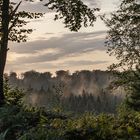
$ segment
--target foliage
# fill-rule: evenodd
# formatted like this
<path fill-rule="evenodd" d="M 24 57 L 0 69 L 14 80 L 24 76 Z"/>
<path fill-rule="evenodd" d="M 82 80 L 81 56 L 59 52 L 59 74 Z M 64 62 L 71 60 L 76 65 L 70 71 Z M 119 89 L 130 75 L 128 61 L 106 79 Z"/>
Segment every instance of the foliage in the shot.
<path fill-rule="evenodd" d="M 15 107 L 11 106 L 9 107 L 1 108 L 1 113 L 0 118 L 1 122 L 5 122 L 6 121 L 5 125 L 0 125 L 1 131 L 1 135 L 5 135 L 5 139 L 13 138 L 14 140 L 18 139 L 22 139 L 26 140 L 30 139 L 39 140 L 68 140 L 72 139 L 77 140 L 95 140 L 99 139 L 104 140 L 110 139 L 115 140 L 121 139 L 123 140 L 134 139 L 138 140 L 140 137 L 139 128 L 140 130 L 140 114 L 137 112 L 126 112 L 120 115 L 121 116 L 107 115 L 103 114 L 96 116 L 92 114 L 84 114 L 83 116 L 76 118 L 72 118 L 68 117 L 67 119 L 54 118 L 50 118 L 47 116 L 42 114 L 41 111 L 37 111 L 33 110 L 29 112 L 24 110 L 25 111 L 20 111 Z M 7 110 L 7 112 L 5 111 L 5 115 L 3 111 L 4 110 Z"/>
<path fill-rule="evenodd" d="M 23 91 L 24 90 L 22 90 L 17 87 L 15 87 L 15 88 L 9 85 L 8 81 L 9 81 L 7 76 L 5 74 L 4 83 L 4 92 L 6 103 L 10 105 L 12 104 L 13 105 L 18 105 L 18 106 L 22 105 L 23 99 L 23 98 L 25 94 Z"/>
<path fill-rule="evenodd" d="M 71 95 L 68 97 L 63 98 L 61 101 L 62 106 L 63 110 L 68 112 L 69 111 L 73 113 L 80 114 L 82 114 L 86 112 L 93 112 L 97 114 L 105 112 L 103 113 L 115 113 L 116 111 L 117 106 L 123 101 L 117 101 L 117 96 L 116 99 L 114 95 L 104 94 L 98 95 L 96 98 L 96 96 L 91 94 L 85 93 L 85 94 L 77 96 L 73 95 Z"/>
<path fill-rule="evenodd" d="M 43 13 L 37 13 L 36 11 L 36 13 L 24 11 L 20 11 L 18 10 L 20 5 L 21 5 L 22 2 L 20 1 L 19 3 L 11 2 L 10 1 L 9 12 L 9 20 L 7 19 L 9 22 L 9 30 L 8 28 L 9 39 L 10 41 L 14 41 L 20 43 L 18 42 L 23 42 L 27 41 L 27 36 L 28 38 L 27 34 L 31 34 L 33 30 L 34 29 L 30 29 L 26 28 L 26 25 L 30 22 L 26 20 L 29 19 L 34 19 L 39 18 L 43 16 Z M 0 9 L 0 21 L 2 21 L 2 12 Z M 0 7 L 2 7 L 2 1 L 0 4 Z M 2 25 L 0 28 L 0 32 L 2 29 Z"/>
<path fill-rule="evenodd" d="M 86 113 L 78 117 L 65 115 L 61 113 L 48 112 L 47 110 L 32 107 L 30 108 L 24 106 L 20 106 L 12 102 L 11 104 L 6 104 L 2 107 L 0 107 L 0 136 L 1 140 L 38 140 L 98 140 L 96 139 L 105 140 L 109 139 L 114 140 L 131 140 L 129 139 L 140 140 L 140 112 L 133 111 L 124 107 L 124 106 L 119 109 L 118 114 L 115 115 L 111 114 L 103 114 L 97 115 L 90 113 Z M 10 98 L 10 95 L 7 97 Z"/>
<path fill-rule="evenodd" d="M 130 109 L 126 107 L 121 107 L 121 108 L 116 115 L 112 114 L 101 114 L 97 115 L 89 113 L 84 114 L 80 116 L 69 116 L 60 112 L 49 112 L 42 108 L 29 107 L 25 106 L 22 102 L 23 96 L 23 92 L 16 88 L 10 88 L 6 80 L 5 86 L 5 90 L 6 104 L 0 107 L 0 139 L 3 140 L 53 140 L 106 140 L 132 140 L 130 139 L 139 140 L 140 138 L 140 113 L 137 109 L 139 106 L 139 80 L 139 49 L 139 38 L 138 40 L 135 38 L 139 37 L 139 30 L 137 33 L 137 24 L 139 28 L 139 20 L 138 15 L 133 13 L 139 12 L 139 4 L 133 0 L 124 0 L 119 11 L 117 16 L 114 14 L 111 22 L 107 21 L 109 27 L 113 27 L 110 32 L 110 36 L 108 37 L 113 37 L 115 34 L 115 38 L 110 38 L 113 44 L 113 48 L 109 49 L 109 52 L 114 53 L 120 61 L 120 63 L 116 65 L 113 65 L 113 68 L 128 66 L 128 70 L 123 73 L 126 78 L 120 79 L 122 84 L 126 85 L 129 88 L 130 96 L 128 103 L 134 103 L 129 106 L 134 107 L 136 111 Z M 77 23 L 72 21 L 74 17 L 70 15 L 71 20 L 65 18 L 65 24 L 72 30 L 78 30 L 81 26 L 81 22 L 85 21 L 85 27 L 87 22 L 87 18 L 81 19 L 77 11 L 75 15 L 79 17 Z M 62 16 L 65 16 L 66 9 L 62 9 L 61 4 L 68 4 L 67 1 L 58 1 L 60 7 L 56 7 L 58 3 L 54 4 L 55 1 L 49 1 L 52 5 L 51 9 L 56 9 L 60 10 L 60 19 L 63 11 Z M 82 1 L 76 1 L 81 8 L 85 8 Z M 91 11 L 89 10 L 85 12 L 85 9 L 84 10 L 83 14 L 85 18 L 86 13 L 90 16 Z M 118 47 L 114 42 L 119 43 Z M 74 24 L 70 27 L 69 23 Z M 133 70 L 133 66 L 136 68 Z M 131 100 L 133 99 L 133 102 L 129 101 Z M 93 21 L 95 18 L 93 16 Z M 76 9 L 72 9 L 73 11 Z M 110 45 L 110 43 L 107 44 Z"/>
<path fill-rule="evenodd" d="M 135 0 L 123 0 L 120 5 L 119 10 L 113 13 L 111 13 L 111 19 L 109 19 L 103 18 L 106 24 L 109 29 L 107 38 L 106 43 L 107 48 L 108 46 L 108 53 L 111 55 L 113 55 L 120 61 L 116 64 L 114 64 L 110 67 L 113 69 L 118 68 L 116 67 L 121 67 L 123 70 L 128 69 L 134 68 L 135 65 L 139 66 L 140 62 L 140 39 L 139 41 L 140 35 L 140 5 L 139 1 Z"/>
<path fill-rule="evenodd" d="M 27 34 L 29 34 L 34 30 L 30 29 L 28 29 L 24 26 L 28 23 L 27 19 L 35 19 L 40 17 L 44 14 L 40 13 L 34 13 L 23 11 L 19 11 L 19 7 L 22 2 L 21 0 L 18 4 L 10 1 L 11 0 L 0 0 L 0 105 L 2 105 L 5 101 L 4 102 L 5 96 L 4 98 L 3 83 L 3 78 L 4 70 L 6 62 L 7 56 L 7 51 L 9 50 L 8 45 L 8 41 L 11 40 L 9 41 L 21 42 L 25 42 L 27 39 Z"/>
<path fill-rule="evenodd" d="M 57 14 L 55 16 L 54 20 L 63 19 L 64 19 L 64 23 L 66 28 L 68 28 L 72 31 L 77 31 L 81 28 L 82 24 L 86 27 L 89 25 L 89 26 L 93 26 L 94 21 L 96 21 L 95 11 L 99 11 L 99 8 L 97 8 L 91 9 L 80 0 L 49 0 L 49 2 L 44 6 L 48 6 L 49 9 L 54 10 L 55 10 Z"/>
<path fill-rule="evenodd" d="M 119 10 L 116 11 L 111 14 L 111 17 L 112 18 L 108 19 L 104 17 L 103 19 L 109 28 L 108 34 L 106 42 L 106 46 L 108 47 L 108 51 L 109 55 L 112 55 L 116 57 L 118 61 L 118 63 L 110 65 L 110 70 L 121 70 L 120 74 L 115 72 L 115 73 L 117 77 L 116 81 L 114 83 L 115 86 L 123 86 L 127 92 L 127 98 L 126 102 L 128 106 L 128 107 L 132 108 L 136 110 L 140 110 L 140 84 L 139 86 L 140 80 L 140 4 L 138 0 L 123 0 L 120 5 Z"/>

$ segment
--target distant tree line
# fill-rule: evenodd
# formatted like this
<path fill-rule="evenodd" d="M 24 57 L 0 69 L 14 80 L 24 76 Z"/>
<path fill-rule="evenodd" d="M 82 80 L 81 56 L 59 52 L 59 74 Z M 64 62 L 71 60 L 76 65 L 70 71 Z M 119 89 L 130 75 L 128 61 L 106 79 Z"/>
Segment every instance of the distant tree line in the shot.
<path fill-rule="evenodd" d="M 109 87 L 114 78 L 113 77 L 112 73 L 108 71 L 102 71 L 98 70 L 90 71 L 87 70 L 77 71 L 72 74 L 68 73 L 70 72 L 68 71 L 61 70 L 56 72 L 56 76 L 54 76 L 49 72 L 40 73 L 35 71 L 29 71 L 21 74 L 21 75 L 20 79 L 15 72 L 11 72 L 8 76 L 10 85 L 23 89 L 26 91 L 26 102 L 34 106 L 43 106 L 47 108 L 47 109 L 51 109 L 54 107 L 58 106 L 63 108 L 64 110 L 69 111 L 80 113 L 81 112 L 90 111 L 98 113 L 101 112 L 115 112 L 116 107 L 122 102 L 122 100 L 125 96 L 125 94 L 122 88 L 114 90 L 110 90 Z"/>

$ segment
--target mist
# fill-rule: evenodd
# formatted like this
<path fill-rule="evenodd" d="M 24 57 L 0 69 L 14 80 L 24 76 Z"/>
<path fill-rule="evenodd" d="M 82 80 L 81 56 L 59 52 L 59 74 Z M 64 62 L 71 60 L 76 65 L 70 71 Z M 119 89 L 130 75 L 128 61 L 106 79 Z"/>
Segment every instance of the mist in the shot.
<path fill-rule="evenodd" d="M 8 76 L 10 85 L 24 90 L 26 94 L 26 102 L 34 106 L 38 106 L 45 107 L 48 109 L 50 109 L 57 106 L 61 104 L 62 108 L 68 111 L 85 112 L 85 111 L 104 112 L 115 112 L 116 108 L 120 105 L 125 97 L 125 93 L 122 87 L 120 87 L 116 89 L 112 89 L 111 90 L 110 85 L 114 79 L 114 77 L 112 73 L 108 71 L 104 71 L 98 70 L 91 71 L 87 70 L 77 71 L 71 74 L 67 71 L 62 70 L 58 71 L 56 71 L 56 76 L 54 76 L 49 72 L 40 73 L 32 70 L 33 71 L 28 71 L 24 73 L 22 73 L 20 78 L 18 78 L 16 73 L 15 72 L 11 72 Z"/>

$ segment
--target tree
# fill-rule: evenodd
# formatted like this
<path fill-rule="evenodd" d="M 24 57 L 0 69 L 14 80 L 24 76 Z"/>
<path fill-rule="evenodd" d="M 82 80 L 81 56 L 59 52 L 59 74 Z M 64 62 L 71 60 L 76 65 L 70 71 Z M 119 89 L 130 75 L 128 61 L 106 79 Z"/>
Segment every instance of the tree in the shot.
<path fill-rule="evenodd" d="M 26 29 L 22 28 L 28 23 L 23 19 L 26 18 L 30 18 L 30 19 L 34 18 L 38 18 L 43 15 L 39 13 L 32 13 L 24 11 L 20 12 L 19 13 L 18 9 L 22 1 L 20 2 L 16 5 L 17 4 L 9 1 L 11 0 L 0 0 L 0 15 L 1 13 L 0 24 L 1 22 L 0 29 L 1 36 L 0 45 L 0 104 L 2 104 L 4 100 L 3 83 L 3 75 L 6 62 L 8 47 L 8 40 L 20 42 L 21 41 L 26 41 L 27 37 L 26 33 L 27 34 L 32 33 L 32 29 Z M 86 28 L 89 24 L 89 26 L 93 26 L 93 23 L 96 19 L 94 12 L 100 10 L 97 8 L 93 9 L 93 10 L 89 8 L 80 0 L 50 0 L 44 5 L 46 6 L 50 9 L 55 10 L 57 14 L 55 16 L 55 20 L 64 18 L 64 21 L 65 27 L 69 28 L 72 31 L 78 31 L 81 27 L 83 23 Z M 27 1 L 31 1 L 33 2 L 35 0 L 24 0 Z"/>
<path fill-rule="evenodd" d="M 109 28 L 106 44 L 107 48 L 108 46 L 108 51 L 109 55 L 112 55 L 116 57 L 119 63 L 113 64 L 110 67 L 111 70 L 120 70 L 122 71 L 116 73 L 118 77 L 116 82 L 114 83 L 118 86 L 123 86 L 127 92 L 127 105 L 136 110 L 140 110 L 140 2 L 137 0 L 123 0 L 120 5 L 119 10 L 111 14 L 111 19 L 103 18 L 106 24 Z"/>
<path fill-rule="evenodd" d="M 9 12 L 8 14 L 9 6 L 9 0 L 6 1 L 6 0 L 2 3 L 3 5 L 1 7 L 1 11 L 3 11 L 1 15 L 2 19 L 1 20 L 1 39 L 0 44 L 1 42 L 0 51 L 0 91 L 1 89 L 0 94 L 0 103 L 2 103 L 4 99 L 3 88 L 3 78 L 4 68 L 6 61 L 7 52 L 8 38 L 8 29 L 9 23 L 7 19 L 9 19 Z"/>
<path fill-rule="evenodd" d="M 31 19 L 34 18 L 38 18 L 43 15 L 40 13 L 33 13 L 22 11 L 18 11 L 18 7 L 20 6 L 21 2 L 20 2 L 16 5 L 17 4 L 9 1 L 11 0 L 1 0 L 0 3 L 0 13 L 1 17 L 0 20 L 0 38 L 1 36 L 0 45 L 0 103 L 1 105 L 4 101 L 3 81 L 3 75 L 6 62 L 7 55 L 7 51 L 9 50 L 8 46 L 8 42 L 9 40 L 12 41 L 21 42 L 21 41 L 25 42 L 27 39 L 27 34 L 30 34 L 32 31 L 32 29 L 26 29 L 22 27 L 28 23 L 28 22 L 23 19 L 27 18 Z"/>
<path fill-rule="evenodd" d="M 54 20 L 63 19 L 64 19 L 64 22 L 63 22 L 66 28 L 68 28 L 72 31 L 77 31 L 82 27 L 82 23 L 86 28 L 89 24 L 89 26 L 93 26 L 94 21 L 96 21 L 95 11 L 99 11 L 99 8 L 95 8 L 91 9 L 80 0 L 49 0 L 49 2 L 44 6 L 48 6 L 49 9 L 57 11 L 56 12 L 56 14 Z"/>

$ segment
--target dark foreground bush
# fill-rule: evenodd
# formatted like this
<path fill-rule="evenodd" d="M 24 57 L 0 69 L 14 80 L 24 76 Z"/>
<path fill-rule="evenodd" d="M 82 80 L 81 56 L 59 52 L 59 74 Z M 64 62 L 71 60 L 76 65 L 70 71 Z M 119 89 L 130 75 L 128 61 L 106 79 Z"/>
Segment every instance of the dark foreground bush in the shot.
<path fill-rule="evenodd" d="M 46 112 L 42 110 L 44 109 L 37 109 L 33 108 L 31 109 L 27 109 L 13 105 L 6 105 L 0 108 L 0 140 L 140 140 L 140 113 L 138 112 L 128 111 L 130 112 L 124 112 L 116 116 L 112 115 L 100 114 L 102 115 L 95 116 L 92 114 L 88 113 L 83 115 L 84 116 L 76 117 L 69 117 L 64 115 L 51 112 Z"/>
<path fill-rule="evenodd" d="M 21 91 L 12 89 L 11 93 L 9 90 L 5 91 L 6 97 L 6 104 L 0 108 L 0 140 L 140 140 L 140 112 L 136 112 L 123 108 L 119 110 L 117 115 L 109 114 L 105 114 L 95 115 L 91 113 L 87 113 L 77 117 L 76 115 L 71 116 L 63 114 L 63 112 L 49 112 L 41 108 L 31 108 L 27 107 L 22 103 L 21 98 L 23 97 L 23 93 Z"/>

